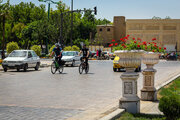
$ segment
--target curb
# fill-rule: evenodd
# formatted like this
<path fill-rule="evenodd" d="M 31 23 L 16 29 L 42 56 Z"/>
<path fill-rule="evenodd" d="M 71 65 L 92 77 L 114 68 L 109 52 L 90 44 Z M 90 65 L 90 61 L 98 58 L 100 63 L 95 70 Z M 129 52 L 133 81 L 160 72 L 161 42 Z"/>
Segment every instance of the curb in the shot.
<path fill-rule="evenodd" d="M 157 91 L 159 90 L 166 85 L 167 85 L 177 78 L 180 77 L 180 74 L 177 75 L 171 78 L 167 81 L 165 82 L 161 85 L 157 86 L 157 89 L 156 87 Z"/>
<path fill-rule="evenodd" d="M 109 114 L 98 120 L 113 120 L 120 117 L 125 111 L 125 109 L 118 109 Z"/>
<path fill-rule="evenodd" d="M 51 65 L 46 64 L 42 64 L 41 63 L 40 68 L 49 67 Z"/>

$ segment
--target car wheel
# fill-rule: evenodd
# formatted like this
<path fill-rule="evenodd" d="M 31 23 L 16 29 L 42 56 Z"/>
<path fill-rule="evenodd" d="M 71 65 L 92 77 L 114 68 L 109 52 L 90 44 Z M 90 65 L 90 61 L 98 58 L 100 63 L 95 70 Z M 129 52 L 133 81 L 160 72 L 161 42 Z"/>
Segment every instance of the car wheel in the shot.
<path fill-rule="evenodd" d="M 117 68 L 113 68 L 113 71 L 116 72 L 117 72 Z"/>
<path fill-rule="evenodd" d="M 40 63 L 38 62 L 35 67 L 35 70 L 38 70 L 39 69 Z"/>
<path fill-rule="evenodd" d="M 4 68 L 4 72 L 7 72 L 7 68 Z"/>
<path fill-rule="evenodd" d="M 75 65 L 75 61 L 74 59 L 71 65 L 73 68 Z"/>
<path fill-rule="evenodd" d="M 23 70 L 24 68 L 24 72 L 26 72 L 28 68 L 28 64 L 25 64 Z"/>

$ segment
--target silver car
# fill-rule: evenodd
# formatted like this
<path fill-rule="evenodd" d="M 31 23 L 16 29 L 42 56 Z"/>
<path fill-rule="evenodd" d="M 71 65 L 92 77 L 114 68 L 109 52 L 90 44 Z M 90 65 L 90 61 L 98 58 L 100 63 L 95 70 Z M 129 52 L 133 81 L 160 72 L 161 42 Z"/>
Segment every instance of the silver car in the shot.
<path fill-rule="evenodd" d="M 74 65 L 80 64 L 80 56 L 78 55 L 78 51 L 63 51 L 62 56 L 62 61 L 64 61 L 66 66 L 71 65 L 72 66 L 76 66 Z"/>
<path fill-rule="evenodd" d="M 20 71 L 20 69 L 24 69 L 22 70 L 27 71 L 28 68 L 35 68 L 33 69 L 38 70 L 40 65 L 40 59 L 38 55 L 37 57 L 37 54 L 32 50 L 15 50 L 11 52 L 8 57 L 4 59 L 2 65 L 5 72 L 7 72 L 8 69 L 17 69 L 17 71 Z"/>

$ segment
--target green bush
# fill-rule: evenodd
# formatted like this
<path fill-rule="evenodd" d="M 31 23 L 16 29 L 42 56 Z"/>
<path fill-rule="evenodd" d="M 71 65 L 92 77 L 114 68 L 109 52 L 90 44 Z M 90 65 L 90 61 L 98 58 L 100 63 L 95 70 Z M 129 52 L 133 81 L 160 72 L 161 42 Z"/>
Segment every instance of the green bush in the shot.
<path fill-rule="evenodd" d="M 75 45 L 71 46 L 73 47 L 69 46 L 65 47 L 64 50 L 65 51 L 80 51 L 80 48 Z"/>
<path fill-rule="evenodd" d="M 72 46 L 72 51 L 80 51 L 80 48 L 75 45 Z"/>
<path fill-rule="evenodd" d="M 68 46 L 64 48 L 64 51 L 72 51 L 72 47 L 70 46 Z"/>
<path fill-rule="evenodd" d="M 41 47 L 37 45 L 33 45 L 31 48 L 31 50 L 35 51 L 35 53 L 39 56 L 41 56 L 41 51 L 42 51 Z"/>
<path fill-rule="evenodd" d="M 51 54 L 53 50 L 54 47 L 55 49 L 55 45 L 54 45 L 50 48 L 49 53 Z"/>
<path fill-rule="evenodd" d="M 173 94 L 169 96 L 165 96 L 160 99 L 159 106 L 159 110 L 164 113 L 165 117 L 166 115 L 167 120 L 178 120 L 176 119 L 180 118 L 180 95 L 176 94 Z"/>
<path fill-rule="evenodd" d="M 6 47 L 7 51 L 8 54 L 12 52 L 14 50 L 18 50 L 19 48 L 18 44 L 16 43 L 18 42 L 9 42 Z"/>

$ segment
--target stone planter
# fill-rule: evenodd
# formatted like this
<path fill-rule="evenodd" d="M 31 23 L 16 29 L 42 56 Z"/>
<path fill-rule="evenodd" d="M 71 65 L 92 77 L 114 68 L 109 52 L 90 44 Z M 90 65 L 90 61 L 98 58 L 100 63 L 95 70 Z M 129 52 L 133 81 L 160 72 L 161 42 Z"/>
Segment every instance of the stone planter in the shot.
<path fill-rule="evenodd" d="M 122 97 L 119 102 L 119 107 L 125 109 L 126 109 L 127 112 L 134 113 L 139 113 L 140 111 L 140 100 L 138 96 L 137 95 L 137 79 L 139 78 L 139 74 L 135 72 L 134 73 L 135 68 L 141 64 L 141 57 L 143 53 L 143 51 L 141 50 L 133 50 L 129 51 L 125 50 L 121 50 L 119 51 L 115 51 L 115 54 L 119 56 L 119 64 L 126 69 L 126 72 L 121 75 L 120 77 L 122 80 Z"/>
<path fill-rule="evenodd" d="M 143 87 L 141 91 L 141 100 L 153 101 L 157 100 L 157 96 L 155 87 L 154 86 L 154 76 L 156 72 L 156 70 L 152 67 L 159 62 L 159 54 L 157 53 L 151 52 L 147 52 L 143 54 L 142 62 L 145 64 L 146 64 L 147 68 L 143 70 L 142 75 L 143 73 Z"/>

